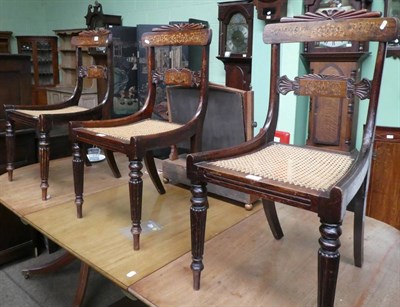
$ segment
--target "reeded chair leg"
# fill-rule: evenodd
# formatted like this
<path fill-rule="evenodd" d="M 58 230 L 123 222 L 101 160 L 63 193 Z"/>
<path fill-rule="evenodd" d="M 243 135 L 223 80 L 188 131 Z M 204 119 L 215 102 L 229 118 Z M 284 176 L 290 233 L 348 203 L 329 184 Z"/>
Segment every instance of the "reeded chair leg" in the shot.
<path fill-rule="evenodd" d="M 77 217 L 82 218 L 83 195 L 84 165 L 84 161 L 82 158 L 82 151 L 78 143 L 73 143 L 72 148 L 73 161 L 72 159 L 73 169 L 74 186 L 75 194 L 75 202 L 77 210 Z"/>
<path fill-rule="evenodd" d="M 266 217 L 270 227 L 272 233 L 275 239 L 279 240 L 280 239 L 284 236 L 279 220 L 276 210 L 275 202 L 269 200 L 263 199 L 262 200 L 263 206 Z"/>
<path fill-rule="evenodd" d="M 141 224 L 140 226 L 141 220 L 142 200 L 143 182 L 142 177 L 143 175 L 141 171 L 143 167 L 142 160 L 136 159 L 130 161 L 129 167 L 130 171 L 129 176 L 129 185 L 130 205 L 132 225 L 131 232 L 133 236 L 133 250 L 140 250 L 140 242 Z"/>
<path fill-rule="evenodd" d="M 192 250 L 192 258 L 191 269 L 193 273 L 193 290 L 200 290 L 200 284 L 201 272 L 204 268 L 203 261 L 205 237 L 206 221 L 208 204 L 207 197 L 207 190 L 205 184 L 192 184 L 191 190 L 192 194 L 191 201 L 192 205 L 190 209 L 191 234 Z"/>
<path fill-rule="evenodd" d="M 49 137 L 47 132 L 40 132 L 39 137 L 39 161 L 40 165 L 41 185 L 40 185 L 42 192 L 42 199 L 43 201 L 47 200 L 47 191 L 49 186 L 48 182 L 49 172 L 49 162 L 50 158 L 49 157 L 50 153 L 49 142 Z"/>
<path fill-rule="evenodd" d="M 157 167 L 156 167 L 154 159 L 153 154 L 151 151 L 147 151 L 144 160 L 146 168 L 151 179 L 159 194 L 165 194 L 166 192 L 158 174 Z"/>
<path fill-rule="evenodd" d="M 13 180 L 14 161 L 15 151 L 15 124 L 13 121 L 7 120 L 9 121 L 6 121 L 6 148 L 7 156 L 6 154 L 7 160 L 6 169 L 8 173 L 8 180 L 11 181 Z"/>
<path fill-rule="evenodd" d="M 318 254 L 318 307 L 333 307 L 334 303 L 337 279 L 338 275 L 340 256 L 339 250 L 340 242 L 339 238 L 342 232 L 340 224 L 330 224 L 321 222 L 320 231 L 321 236 L 319 240 L 320 248 Z"/>
<path fill-rule="evenodd" d="M 367 179 L 367 175 L 363 183 L 352 201 L 354 205 L 354 211 L 353 240 L 353 244 L 354 262 L 356 267 L 362 267 L 363 262 L 364 246 L 364 223 L 365 215 L 366 199 Z"/>

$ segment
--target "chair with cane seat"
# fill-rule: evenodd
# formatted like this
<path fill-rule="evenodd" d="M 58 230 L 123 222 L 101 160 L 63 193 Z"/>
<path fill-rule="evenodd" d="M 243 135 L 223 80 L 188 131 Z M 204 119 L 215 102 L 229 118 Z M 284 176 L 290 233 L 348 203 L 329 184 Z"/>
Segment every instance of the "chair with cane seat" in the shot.
<path fill-rule="evenodd" d="M 192 184 L 191 214 L 193 287 L 197 291 L 200 287 L 200 275 L 204 267 L 203 263 L 204 241 L 208 203 L 206 184 L 211 183 L 258 196 L 263 199 L 263 207 L 273 235 L 276 239 L 282 238 L 283 234 L 276 211 L 275 202 L 281 203 L 312 211 L 318 214 L 320 221 L 320 232 L 318 258 L 318 306 L 333 306 L 339 266 L 341 225 L 349 205 L 354 206 L 354 258 L 356 266 L 361 267 L 363 260 L 363 222 L 365 214 L 366 193 L 368 186 L 368 174 L 374 137 L 379 96 L 387 43 L 399 35 L 399 21 L 395 18 L 380 18 L 379 12 L 333 10 L 282 19 L 280 23 L 266 25 L 263 35 L 264 42 L 271 45 L 271 61 L 269 107 L 264 125 L 256 137 L 238 146 L 216 151 L 190 154 L 187 158 L 187 174 Z M 356 96 L 361 100 L 369 99 L 368 109 L 360 150 L 355 149 L 350 152 L 341 152 L 320 147 L 302 146 L 274 143 L 274 137 L 278 119 L 280 94 L 286 95 L 290 91 L 299 96 L 325 96 L 346 99 Z M 292 80 L 280 74 L 280 52 L 281 44 L 299 42 L 314 42 L 317 41 L 378 41 L 373 80 L 364 79 L 360 81 L 342 76 L 313 74 L 296 77 Z M 332 118 L 326 118 L 326 125 L 338 115 L 332 114 Z"/>
<path fill-rule="evenodd" d="M 75 122 L 70 122 L 70 136 L 73 143 L 73 166 L 77 213 L 78 218 L 82 218 L 83 192 L 83 164 L 81 144 L 91 144 L 116 152 L 124 153 L 129 158 L 129 187 L 131 218 L 132 222 L 133 248 L 137 251 L 140 247 L 139 241 L 141 230 L 141 215 L 143 182 L 142 175 L 143 159 L 150 177 L 160 194 L 164 194 L 165 190 L 158 175 L 153 156 L 153 150 L 166 148 L 183 140 L 191 140 L 191 152 L 200 151 L 201 144 L 202 127 L 207 105 L 208 81 L 209 47 L 211 39 L 211 30 L 200 24 L 177 24 L 153 29 L 152 32 L 144 33 L 141 39 L 141 45 L 147 48 L 147 59 L 148 93 L 145 103 L 139 111 L 129 116 L 118 119 L 93 121 Z M 176 123 L 157 120 L 152 118 L 156 95 L 156 87 L 160 82 L 168 86 L 175 85 L 199 88 L 198 104 L 197 111 L 189 121 L 184 123 Z M 170 47 L 186 46 L 201 46 L 201 71 L 192 71 L 186 68 L 160 68 L 156 71 L 156 47 Z"/>
<path fill-rule="evenodd" d="M 5 105 L 6 123 L 6 132 L 7 168 L 9 181 L 13 180 L 15 141 L 15 123 L 20 123 L 35 128 L 39 141 L 38 145 L 42 196 L 42 200 L 48 199 L 48 186 L 50 151 L 50 136 L 55 127 L 61 128 L 67 132 L 68 122 L 72 120 L 88 120 L 104 118 L 109 118 L 111 113 L 114 81 L 113 72 L 113 56 L 112 37 L 110 31 L 101 29 L 97 31 L 83 31 L 79 35 L 72 38 L 71 42 L 76 48 L 77 81 L 72 96 L 67 100 L 61 103 L 52 105 Z M 92 78 L 105 79 L 107 91 L 103 100 L 96 106 L 90 109 L 82 107 L 78 105 L 83 89 L 83 82 L 84 78 Z M 96 47 L 105 48 L 107 57 L 107 62 L 106 66 L 83 66 L 82 59 L 82 48 Z M 106 151 L 106 156 L 114 175 L 120 177 L 118 169 L 112 154 Z"/>

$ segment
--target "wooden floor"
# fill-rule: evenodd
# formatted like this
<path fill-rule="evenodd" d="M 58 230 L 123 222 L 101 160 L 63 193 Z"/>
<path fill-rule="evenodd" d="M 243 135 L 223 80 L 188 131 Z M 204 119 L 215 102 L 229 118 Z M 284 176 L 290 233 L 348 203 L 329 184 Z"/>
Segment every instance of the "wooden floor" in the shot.
<path fill-rule="evenodd" d="M 143 224 L 144 230 L 141 240 L 141 251 L 133 252 L 130 228 L 127 175 L 119 179 L 113 178 L 106 163 L 100 163 L 86 169 L 84 215 L 83 219 L 77 219 L 73 199 L 71 158 L 52 161 L 51 166 L 49 195 L 53 196 L 46 203 L 40 200 L 38 164 L 15 170 L 15 182 L 9 183 L 5 174 L 0 177 L 0 201 L 33 226 L 121 287 L 152 306 L 316 306 L 318 232 L 319 222 L 315 214 L 288 206 L 278 205 L 278 211 L 285 237 L 277 242 L 271 234 L 259 205 L 249 212 L 240 207 L 215 199 L 210 199 L 207 224 L 207 238 L 201 287 L 199 291 L 192 291 L 192 275 L 190 269 L 189 191 L 170 185 L 166 185 L 167 194 L 159 196 L 146 174 L 144 178 Z M 346 217 L 341 238 L 341 259 L 335 306 L 397 306 L 399 300 L 400 282 L 400 232 L 392 227 L 370 218 L 366 218 L 364 267 L 360 269 L 353 265 L 352 249 L 352 213 L 348 212 Z M 117 161 L 123 174 L 128 172 L 126 157 L 117 156 Z"/>

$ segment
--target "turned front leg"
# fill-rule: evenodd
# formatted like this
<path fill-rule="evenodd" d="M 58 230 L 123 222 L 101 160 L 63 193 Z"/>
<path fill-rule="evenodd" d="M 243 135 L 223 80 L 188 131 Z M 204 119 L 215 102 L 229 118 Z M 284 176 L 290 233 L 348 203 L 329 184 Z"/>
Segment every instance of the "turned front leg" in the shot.
<path fill-rule="evenodd" d="M 78 143 L 73 143 L 72 147 L 73 161 L 72 159 L 73 169 L 74 188 L 75 194 L 75 201 L 77 212 L 77 217 L 82 218 L 83 195 L 83 191 L 84 169 L 84 161 L 82 158 L 82 151 Z"/>
<path fill-rule="evenodd" d="M 14 161 L 15 151 L 15 124 L 13 121 L 9 120 L 7 121 L 6 122 L 6 148 L 7 156 L 6 154 L 7 160 L 6 169 L 8 173 L 8 180 L 11 181 L 13 180 Z"/>
<path fill-rule="evenodd" d="M 39 137 L 39 161 L 40 165 L 41 185 L 40 185 L 42 192 L 42 200 L 47 200 L 47 191 L 49 186 L 48 182 L 49 172 L 49 156 L 50 152 L 49 145 L 49 138 L 48 133 L 44 132 L 40 132 Z"/>
<path fill-rule="evenodd" d="M 322 223 L 319 229 L 321 236 L 319 240 L 320 248 L 318 254 L 318 306 L 323 307 L 327 307 L 334 306 L 335 293 L 338 274 L 340 258 L 339 248 L 341 244 L 339 238 L 342 232 L 341 229 L 341 224 L 332 224 Z"/>
<path fill-rule="evenodd" d="M 132 225 L 131 232 L 133 236 L 133 250 L 140 250 L 140 243 L 141 223 L 142 197 L 143 183 L 142 178 L 142 174 L 141 170 L 143 167 L 141 160 L 138 159 L 130 161 L 129 167 L 130 171 L 129 176 L 129 187 L 131 214 Z"/>
<path fill-rule="evenodd" d="M 193 273 L 193 290 L 200 290 L 200 282 L 201 272 L 204 268 L 203 261 L 205 237 L 206 220 L 208 204 L 207 201 L 207 190 L 205 184 L 193 184 L 191 188 L 192 195 L 191 200 L 192 205 L 190 211 L 191 232 L 192 250 L 192 258 L 191 269 Z"/>

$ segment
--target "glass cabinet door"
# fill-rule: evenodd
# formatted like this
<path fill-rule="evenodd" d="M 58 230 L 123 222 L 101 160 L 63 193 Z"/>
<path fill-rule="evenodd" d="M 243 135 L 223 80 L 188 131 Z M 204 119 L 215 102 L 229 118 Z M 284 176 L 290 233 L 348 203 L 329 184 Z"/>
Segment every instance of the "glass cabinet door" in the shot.
<path fill-rule="evenodd" d="M 57 37 L 51 36 L 17 36 L 18 48 L 18 53 L 32 56 L 31 57 L 31 63 L 32 83 L 33 87 L 32 92 L 32 104 L 47 104 L 47 97 L 46 92 L 48 87 L 53 87 L 59 83 L 58 59 L 57 44 Z"/>

